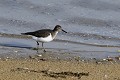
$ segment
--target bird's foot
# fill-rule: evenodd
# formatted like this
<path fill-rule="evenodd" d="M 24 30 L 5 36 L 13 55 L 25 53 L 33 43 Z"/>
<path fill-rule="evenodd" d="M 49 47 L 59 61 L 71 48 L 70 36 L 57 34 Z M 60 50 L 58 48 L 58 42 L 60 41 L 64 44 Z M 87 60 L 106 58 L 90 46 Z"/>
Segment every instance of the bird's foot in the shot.
<path fill-rule="evenodd" d="M 44 54 L 46 52 L 45 48 L 44 50 Z"/>

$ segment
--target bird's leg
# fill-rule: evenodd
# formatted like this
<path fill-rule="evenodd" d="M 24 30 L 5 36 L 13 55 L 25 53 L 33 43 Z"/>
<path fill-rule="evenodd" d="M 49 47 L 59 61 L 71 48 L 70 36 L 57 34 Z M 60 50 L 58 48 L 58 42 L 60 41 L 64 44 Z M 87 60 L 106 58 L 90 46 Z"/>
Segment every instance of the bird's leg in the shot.
<path fill-rule="evenodd" d="M 37 44 L 37 52 L 38 54 L 39 46 L 39 42 L 37 41 L 36 40 Z"/>
<path fill-rule="evenodd" d="M 46 51 L 43 45 L 44 43 L 42 41 L 42 47 L 44 50 L 45 53 Z"/>

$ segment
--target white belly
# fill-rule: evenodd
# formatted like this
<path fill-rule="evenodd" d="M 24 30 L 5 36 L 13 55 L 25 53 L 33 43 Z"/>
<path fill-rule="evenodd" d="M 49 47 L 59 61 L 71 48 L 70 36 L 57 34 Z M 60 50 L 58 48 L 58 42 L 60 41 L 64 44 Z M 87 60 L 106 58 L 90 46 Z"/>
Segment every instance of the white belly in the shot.
<path fill-rule="evenodd" d="M 48 37 L 43 37 L 45 38 L 41 37 L 38 37 L 40 38 L 33 36 L 32 37 L 33 39 L 40 42 L 49 42 L 53 40 L 52 35 L 51 37 L 51 33 Z"/>

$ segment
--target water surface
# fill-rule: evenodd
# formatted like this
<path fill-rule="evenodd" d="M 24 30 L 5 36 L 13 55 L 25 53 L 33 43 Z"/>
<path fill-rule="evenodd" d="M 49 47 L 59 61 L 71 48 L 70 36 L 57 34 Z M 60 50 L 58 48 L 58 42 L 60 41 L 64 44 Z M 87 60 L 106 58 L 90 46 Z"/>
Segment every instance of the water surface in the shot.
<path fill-rule="evenodd" d="M 59 24 L 60 25 L 68 32 L 67 34 L 60 32 L 56 38 L 56 40 L 50 43 L 45 43 L 45 47 L 51 50 L 54 49 L 54 50 L 59 49 L 65 50 L 65 52 L 69 52 L 72 54 L 79 56 L 90 58 L 102 58 L 110 56 L 119 56 L 120 54 L 118 50 L 119 50 L 120 46 L 120 16 L 119 18 L 120 8 L 119 1 L 107 0 L 90 0 L 92 1 L 86 0 L 64 0 L 66 1 L 61 0 L 57 1 L 55 0 L 51 0 L 47 1 L 43 0 L 37 1 L 39 0 L 0 0 L 0 33 L 11 34 L 20 35 L 20 33 L 42 29 L 47 28 L 53 29 L 55 25 Z M 23 47 L 27 48 L 36 47 L 36 41 L 35 43 L 32 39 L 14 38 L 7 38 L 5 35 L 4 37 L 0 37 L 0 46 L 5 46 L 10 47 L 8 46 L 21 48 Z"/>

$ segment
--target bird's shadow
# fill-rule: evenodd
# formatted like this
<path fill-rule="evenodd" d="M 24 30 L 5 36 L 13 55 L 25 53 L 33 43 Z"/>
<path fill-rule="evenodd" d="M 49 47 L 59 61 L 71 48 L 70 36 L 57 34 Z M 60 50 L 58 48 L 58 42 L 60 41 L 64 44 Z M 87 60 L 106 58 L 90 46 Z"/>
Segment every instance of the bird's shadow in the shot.
<path fill-rule="evenodd" d="M 25 49 L 34 50 L 35 50 L 37 55 L 38 54 L 41 52 L 38 50 L 42 50 L 42 48 L 37 49 L 39 48 L 36 47 L 32 47 L 29 45 L 23 44 L 25 43 L 15 42 L 9 42 L 5 43 L 0 43 L 0 46 L 8 47 L 21 48 Z M 44 50 L 43 52 L 45 53 Z"/>
<path fill-rule="evenodd" d="M 35 48 L 28 45 L 22 43 L 16 42 L 9 42 L 7 43 L 0 43 L 0 46 L 9 47 L 22 48 L 29 49 L 33 49 Z"/>

